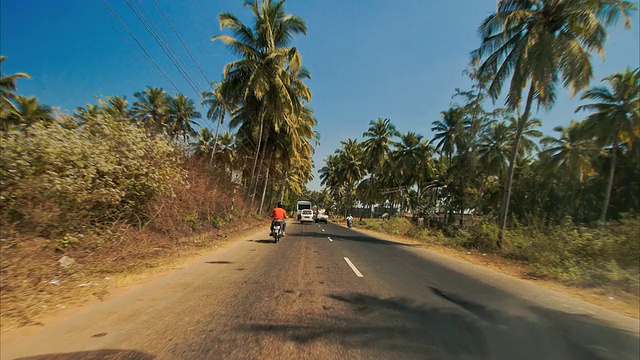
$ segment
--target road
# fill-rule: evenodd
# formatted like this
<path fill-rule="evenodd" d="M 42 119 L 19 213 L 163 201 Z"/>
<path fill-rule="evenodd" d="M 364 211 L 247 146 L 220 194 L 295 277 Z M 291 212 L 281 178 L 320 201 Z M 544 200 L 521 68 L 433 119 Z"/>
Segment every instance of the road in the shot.
<path fill-rule="evenodd" d="M 265 231 L 208 254 L 162 278 L 135 287 L 126 293 L 80 310 L 74 314 L 22 336 L 3 337 L 1 359 L 348 359 L 637 359 L 640 353 L 637 320 L 614 314 L 535 285 L 418 248 L 366 236 L 334 224 L 306 225 L 290 223 L 286 237 L 278 244 L 271 244 Z"/>

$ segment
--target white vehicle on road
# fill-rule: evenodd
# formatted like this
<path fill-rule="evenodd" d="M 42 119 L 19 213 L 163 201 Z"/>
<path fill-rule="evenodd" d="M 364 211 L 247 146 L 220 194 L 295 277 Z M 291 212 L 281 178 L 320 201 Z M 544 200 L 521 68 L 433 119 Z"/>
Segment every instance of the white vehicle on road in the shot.
<path fill-rule="evenodd" d="M 312 208 L 312 203 L 309 201 L 298 201 L 296 204 L 296 211 L 298 220 L 301 220 L 301 215 L 302 211 L 307 209 L 311 210 Z"/>
<path fill-rule="evenodd" d="M 314 222 L 314 218 L 313 211 L 310 209 L 305 209 L 301 211 L 300 220 L 301 223 L 308 222 L 312 223 Z"/>
<path fill-rule="evenodd" d="M 325 214 L 319 211 L 318 212 L 316 216 L 315 221 L 317 223 L 323 222 L 324 223 L 328 223 L 328 215 Z"/>

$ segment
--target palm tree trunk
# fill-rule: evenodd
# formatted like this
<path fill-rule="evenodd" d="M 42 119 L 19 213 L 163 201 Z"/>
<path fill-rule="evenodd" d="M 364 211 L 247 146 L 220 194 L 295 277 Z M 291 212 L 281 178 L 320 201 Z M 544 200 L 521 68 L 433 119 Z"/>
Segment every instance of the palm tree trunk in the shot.
<path fill-rule="evenodd" d="M 460 206 L 460 212 L 461 210 L 459 224 L 462 228 L 464 224 L 464 207 L 465 203 L 464 201 L 465 193 L 465 189 L 464 176 L 461 176 L 461 187 Z"/>
<path fill-rule="evenodd" d="M 516 160 L 524 127 L 529 116 L 535 92 L 534 86 L 532 81 L 530 88 L 525 107 L 524 112 L 519 122 L 510 156 L 510 161 L 507 175 L 505 181 L 503 196 L 502 208 L 499 227 L 500 227 L 497 243 L 498 248 L 502 248 L 502 244 L 506 228 L 510 197 L 511 196 L 513 175 L 514 175 L 516 164 Z"/>
<path fill-rule="evenodd" d="M 262 155 L 259 157 L 261 158 L 258 167 L 256 174 L 255 182 L 251 197 L 252 199 L 252 207 L 254 204 L 255 196 L 258 188 L 259 182 L 258 180 L 263 167 L 265 156 L 266 158 L 266 153 L 268 145 L 268 140 L 266 137 L 262 145 L 263 146 L 262 151 Z"/>
<path fill-rule="evenodd" d="M 219 132 L 219 128 L 221 124 L 224 120 L 224 113 L 223 113 L 221 118 L 218 121 L 218 123 L 216 127 L 216 133 L 215 131 L 214 142 L 211 157 L 211 164 L 213 164 L 214 155 L 216 150 Z"/>
<path fill-rule="evenodd" d="M 604 202 L 603 203 L 599 221 L 603 222 L 605 221 L 609 205 L 612 190 L 615 171 L 616 163 L 616 159 L 618 144 L 618 134 L 617 132 L 614 141 L 611 157 L 610 168 L 607 185 Z"/>
<path fill-rule="evenodd" d="M 267 187 L 268 182 L 269 178 L 269 174 L 271 167 L 275 161 L 275 157 L 276 153 L 274 150 L 271 159 L 269 160 L 269 164 L 267 164 L 266 174 L 265 177 L 263 190 L 259 209 L 259 213 L 262 213 L 263 206 Z"/>
<path fill-rule="evenodd" d="M 284 198 L 285 187 L 286 185 L 286 180 L 288 172 L 288 170 L 285 170 L 282 179 L 280 183 L 279 189 L 277 197 L 279 202 L 282 202 Z"/>
<path fill-rule="evenodd" d="M 258 141 L 258 145 L 256 150 L 256 154 L 254 160 L 254 164 L 253 164 L 249 187 L 249 191 L 253 188 L 255 177 L 255 172 L 262 143 L 263 126 L 264 120 L 264 106 L 261 106 L 260 115 L 259 113 L 260 121 L 259 136 Z M 252 207 L 253 205 L 253 196 L 252 198 Z"/>

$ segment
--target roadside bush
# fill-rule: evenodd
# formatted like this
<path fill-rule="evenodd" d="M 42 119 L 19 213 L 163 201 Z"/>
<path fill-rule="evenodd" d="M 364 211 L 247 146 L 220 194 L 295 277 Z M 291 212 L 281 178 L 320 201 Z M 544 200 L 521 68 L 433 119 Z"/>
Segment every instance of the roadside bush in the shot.
<path fill-rule="evenodd" d="M 575 225 L 568 218 L 563 224 L 542 230 L 523 228 L 510 231 L 508 235 L 508 246 L 505 250 L 505 256 L 527 261 L 531 266 L 535 275 L 552 278 L 574 285 L 594 287 L 611 285 L 630 292 L 639 292 L 640 240 L 640 218 L 626 215 L 619 221 L 614 221 L 592 228 Z"/>
<path fill-rule="evenodd" d="M 0 162 L 0 217 L 1 225 L 13 225 L 22 232 L 46 236 L 59 234 L 72 229 L 78 230 L 90 224 L 119 220 L 139 221 L 149 202 L 157 196 L 172 193 L 172 184 L 182 183 L 183 172 L 180 167 L 180 154 L 164 139 L 151 137 L 142 129 L 134 125 L 105 117 L 92 121 L 77 129 L 69 129 L 56 125 L 37 124 L 22 132 L 5 132 L 1 134 L 0 145 L 1 155 Z"/>

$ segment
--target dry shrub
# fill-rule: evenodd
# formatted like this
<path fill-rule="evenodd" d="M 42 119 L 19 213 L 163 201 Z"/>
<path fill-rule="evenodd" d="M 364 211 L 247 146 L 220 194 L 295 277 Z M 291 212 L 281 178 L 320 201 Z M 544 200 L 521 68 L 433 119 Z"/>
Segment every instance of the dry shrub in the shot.
<path fill-rule="evenodd" d="M 206 159 L 189 158 L 184 161 L 182 166 L 186 174 L 182 183 L 173 185 L 173 194 L 158 197 L 149 204 L 148 214 L 152 217 L 148 226 L 155 231 L 171 237 L 177 237 L 222 227 L 233 218 L 242 217 L 248 213 L 248 207 L 240 194 L 236 194 L 234 202 L 233 187 L 227 173 L 213 170 Z M 234 206 L 233 213 L 231 209 L 232 202 Z"/>

